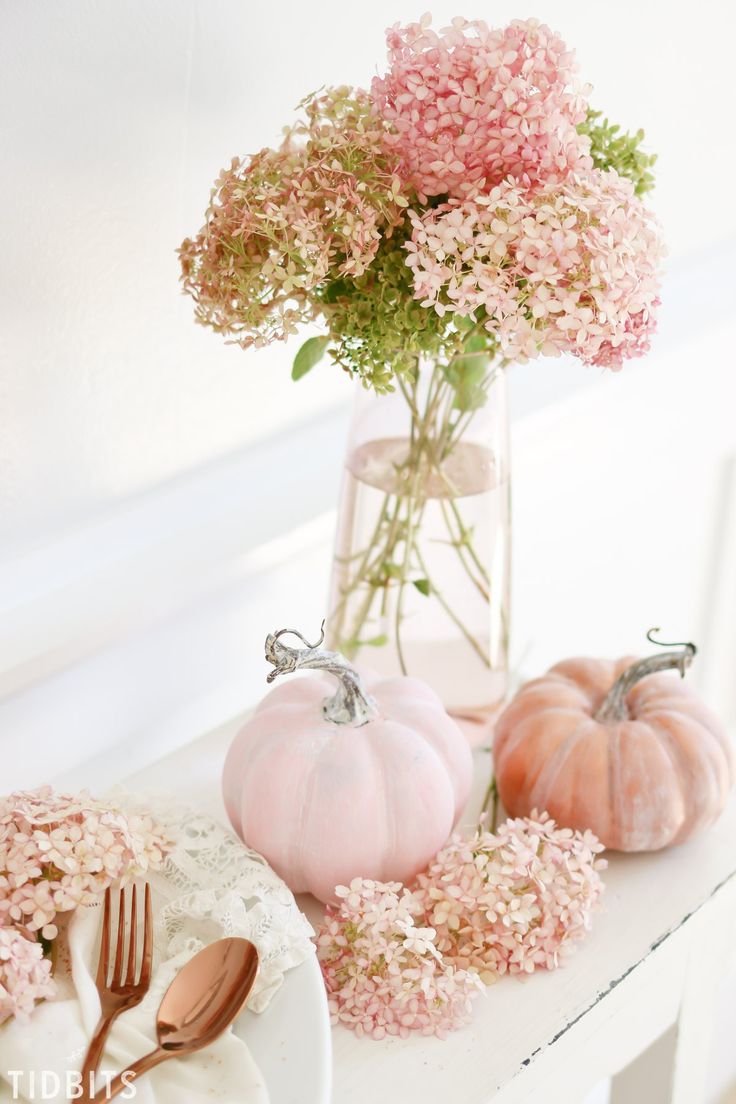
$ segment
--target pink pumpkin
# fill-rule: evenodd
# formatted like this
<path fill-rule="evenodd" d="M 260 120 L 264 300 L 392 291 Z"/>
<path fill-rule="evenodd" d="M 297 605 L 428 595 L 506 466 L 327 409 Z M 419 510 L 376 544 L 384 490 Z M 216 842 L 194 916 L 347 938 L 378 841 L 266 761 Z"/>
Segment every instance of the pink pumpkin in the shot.
<path fill-rule="evenodd" d="M 302 668 L 321 670 L 339 678 L 337 693 L 328 697 L 329 683 L 322 678 L 302 679 L 271 691 L 236 736 L 225 762 L 223 784 L 225 804 L 233 827 L 246 843 L 262 854 L 294 892 L 307 891 L 326 902 L 334 899 L 334 888 L 359 876 L 385 881 L 413 879 L 445 842 L 465 804 L 471 784 L 472 758 L 463 734 L 430 688 L 415 678 L 397 677 L 373 683 L 369 696 L 356 673 L 341 655 L 312 646 L 292 649 L 279 640 L 284 630 L 266 639 L 266 659 L 275 666 L 268 679 Z"/>

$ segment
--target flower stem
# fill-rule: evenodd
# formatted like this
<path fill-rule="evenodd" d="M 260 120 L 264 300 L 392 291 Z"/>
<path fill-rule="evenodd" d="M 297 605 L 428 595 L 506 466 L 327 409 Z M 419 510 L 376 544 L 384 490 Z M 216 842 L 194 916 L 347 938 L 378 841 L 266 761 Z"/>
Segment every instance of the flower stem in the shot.
<path fill-rule="evenodd" d="M 430 593 L 434 596 L 456 626 L 479 657 L 485 666 L 490 666 L 490 659 L 478 641 L 468 629 L 446 600 L 441 592 L 429 577 L 426 565 L 418 547 L 415 552 L 418 562 L 429 585 Z"/>
<path fill-rule="evenodd" d="M 447 493 L 436 495 L 443 520 L 462 569 L 485 603 L 490 601 L 490 576 L 475 547 L 456 500 L 462 492 L 453 482 L 446 468 L 446 460 L 458 443 L 457 428 L 463 418 L 452 419 L 456 392 L 442 366 L 434 365 L 421 406 L 419 398 L 419 368 L 419 364 L 410 385 L 404 378 L 397 378 L 397 385 L 410 411 L 410 430 L 406 457 L 395 469 L 394 487 L 385 494 L 374 529 L 367 543 L 356 558 L 357 564 L 349 574 L 330 617 L 330 640 L 351 658 L 360 648 L 366 622 L 370 619 L 380 592 L 380 603 L 376 612 L 380 622 L 388 613 L 389 592 L 395 592 L 392 631 L 398 663 L 403 674 L 409 671 L 402 638 L 406 596 L 411 585 L 413 567 L 421 570 L 428 589 L 427 598 L 438 603 L 487 668 L 491 661 L 483 647 L 429 576 L 426 562 L 419 546 L 422 519 L 428 499 L 428 480 L 438 478 L 447 489 Z M 350 600 L 362 586 L 367 590 L 345 630 L 345 619 Z M 464 426 L 469 425 L 474 411 L 469 411 Z"/>
<path fill-rule="evenodd" d="M 496 833 L 498 822 L 499 794 L 495 775 L 492 774 L 484 798 L 480 813 L 480 818 L 485 814 L 490 813 L 489 829 L 491 833 Z"/>

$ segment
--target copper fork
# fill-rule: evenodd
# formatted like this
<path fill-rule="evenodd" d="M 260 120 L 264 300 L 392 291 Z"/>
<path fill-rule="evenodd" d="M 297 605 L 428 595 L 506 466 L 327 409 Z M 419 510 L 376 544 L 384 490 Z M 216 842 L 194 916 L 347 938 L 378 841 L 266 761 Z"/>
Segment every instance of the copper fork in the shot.
<path fill-rule="evenodd" d="M 126 915 L 126 890 L 120 890 L 115 956 L 111 976 L 109 971 L 111 943 L 112 913 L 110 887 L 105 893 L 101 944 L 96 983 L 101 1005 L 101 1015 L 90 1042 L 81 1072 L 83 1095 L 82 1099 L 90 1099 L 94 1092 L 89 1079 L 97 1072 L 111 1027 L 121 1013 L 139 1004 L 150 987 L 153 951 L 153 932 L 150 887 L 146 882 L 144 899 L 143 942 L 140 970 L 137 974 L 137 941 L 139 924 L 137 914 L 137 887 L 133 885 L 129 910 Z M 126 930 L 128 934 L 127 964 L 124 963 Z"/>

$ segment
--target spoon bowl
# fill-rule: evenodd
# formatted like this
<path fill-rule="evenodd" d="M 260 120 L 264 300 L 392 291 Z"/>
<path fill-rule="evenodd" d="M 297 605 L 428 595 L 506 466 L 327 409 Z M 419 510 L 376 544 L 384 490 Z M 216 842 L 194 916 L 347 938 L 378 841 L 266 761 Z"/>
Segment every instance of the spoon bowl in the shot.
<path fill-rule="evenodd" d="M 209 1045 L 227 1029 L 240 1014 L 254 984 L 258 969 L 258 951 L 251 942 L 243 938 L 229 937 L 206 946 L 182 967 L 165 992 L 157 1016 L 156 1024 L 158 1044 L 156 1049 L 133 1063 L 125 1072 L 126 1081 L 121 1073 L 95 1095 L 92 1104 L 100 1104 L 117 1096 L 131 1081 L 164 1061 L 193 1053 Z"/>
<path fill-rule="evenodd" d="M 232 937 L 217 941 L 205 947 L 183 966 L 171 983 L 162 1000 L 157 1016 L 157 1034 L 159 1045 L 163 1050 L 188 1053 L 206 1046 L 220 1035 L 240 1013 L 254 983 L 258 967 L 258 955 L 255 946 L 246 939 Z"/>

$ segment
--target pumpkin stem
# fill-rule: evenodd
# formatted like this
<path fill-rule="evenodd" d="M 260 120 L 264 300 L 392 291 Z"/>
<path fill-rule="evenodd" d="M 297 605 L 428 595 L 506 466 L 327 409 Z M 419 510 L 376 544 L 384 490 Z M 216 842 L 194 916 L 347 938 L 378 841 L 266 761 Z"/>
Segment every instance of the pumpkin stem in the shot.
<path fill-rule="evenodd" d="M 647 634 L 647 639 L 659 647 L 678 648 L 683 650 L 659 653 L 636 662 L 626 669 L 615 682 L 595 715 L 595 720 L 601 722 L 617 722 L 628 719 L 629 714 L 626 702 L 627 695 L 638 681 L 653 673 L 670 669 L 679 669 L 682 678 L 690 665 L 697 650 L 693 643 L 665 643 L 654 639 L 653 634 L 659 632 L 659 628 L 652 628 Z"/>
<path fill-rule="evenodd" d="M 283 629 L 267 636 L 265 644 L 265 658 L 275 668 L 266 676 L 269 683 L 281 674 L 290 673 L 299 669 L 311 669 L 324 671 L 335 676 L 340 681 L 336 693 L 324 701 L 323 710 L 325 718 L 334 723 L 358 727 L 378 717 L 378 708 L 376 702 L 365 690 L 357 672 L 340 653 L 321 648 L 325 635 L 323 621 L 320 639 L 312 645 L 296 630 Z M 282 642 L 279 638 L 287 634 L 296 636 L 307 646 L 303 648 L 292 648 Z"/>

